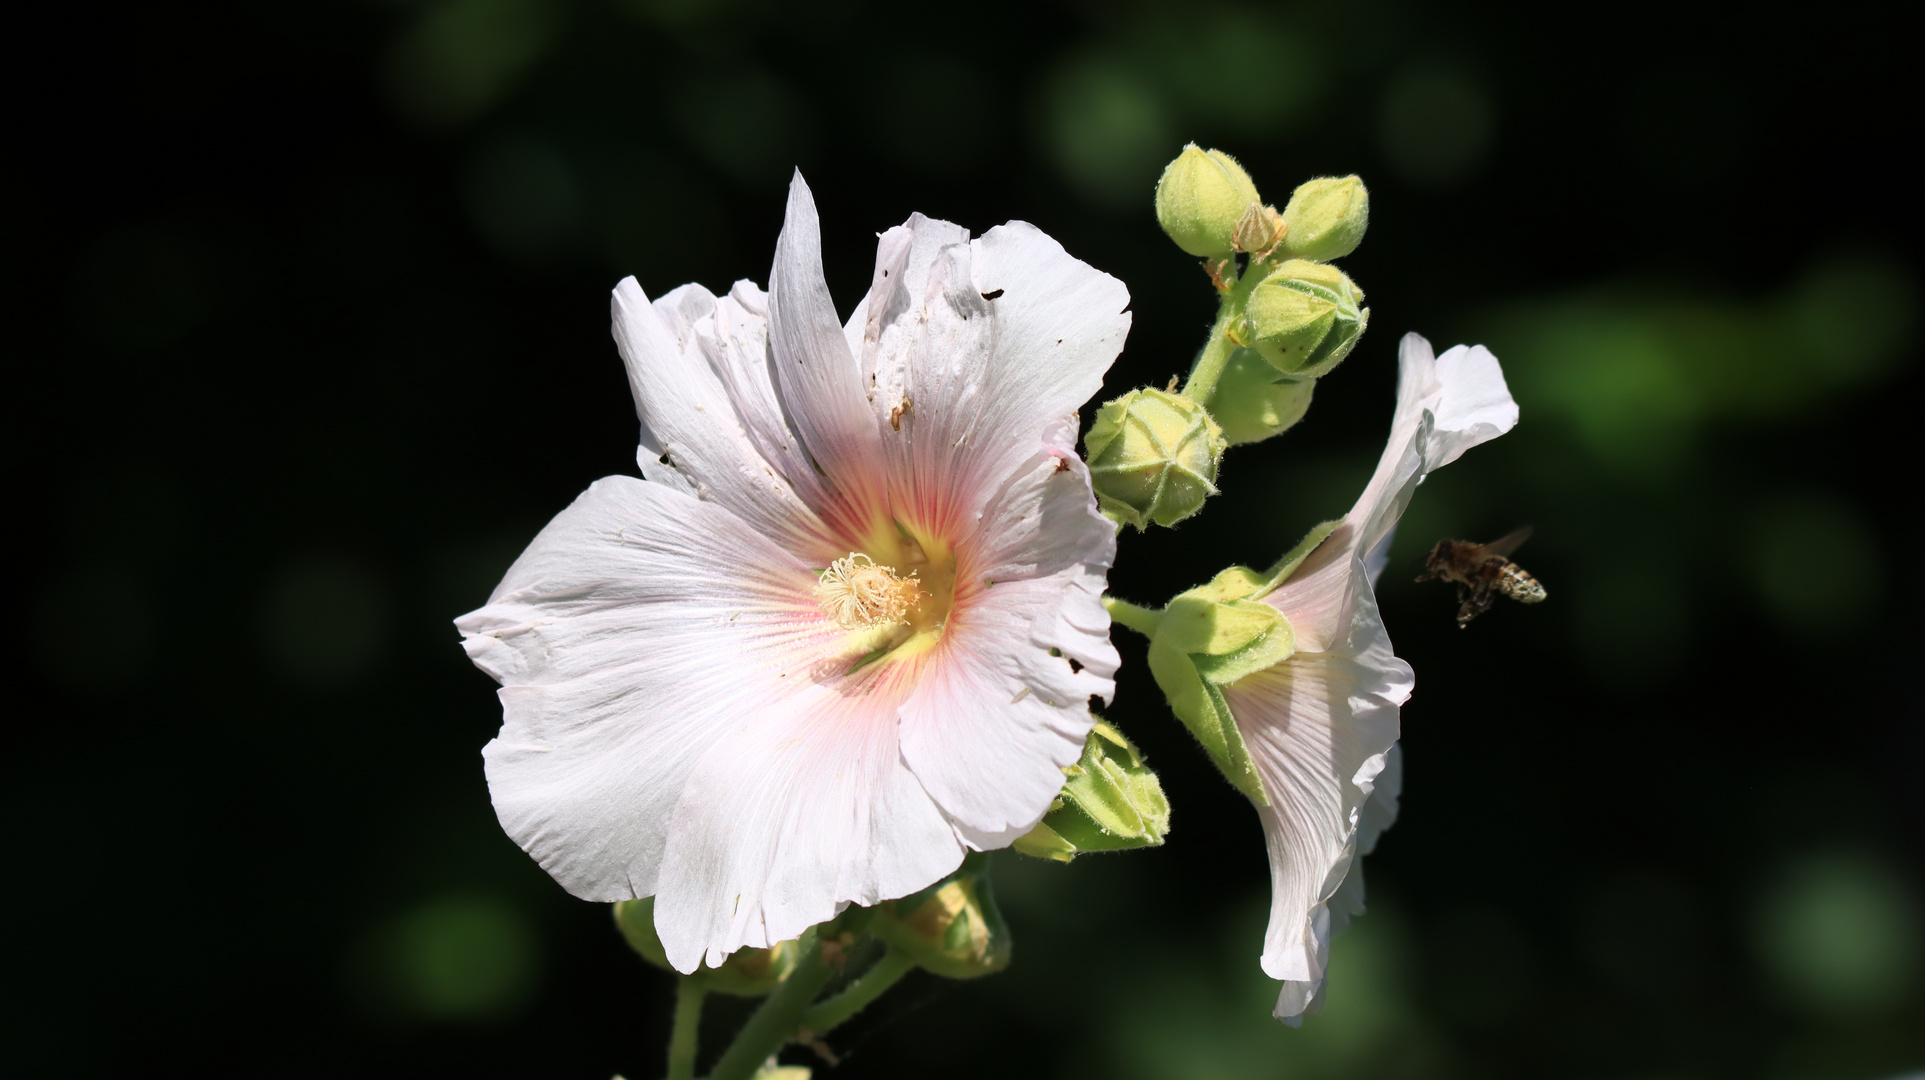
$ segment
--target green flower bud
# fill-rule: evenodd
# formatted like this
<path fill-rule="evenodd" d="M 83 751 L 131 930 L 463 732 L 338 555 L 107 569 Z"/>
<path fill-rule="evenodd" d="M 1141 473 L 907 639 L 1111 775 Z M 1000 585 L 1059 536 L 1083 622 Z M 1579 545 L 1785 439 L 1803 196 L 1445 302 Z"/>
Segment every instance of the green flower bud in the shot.
<path fill-rule="evenodd" d="M 1187 591 L 1170 602 L 1151 637 L 1148 659 L 1151 672 L 1175 714 L 1184 722 L 1231 783 L 1260 804 L 1269 801 L 1220 688 L 1285 661 L 1294 653 L 1294 629 L 1278 609 L 1259 601 L 1281 584 L 1336 527 L 1336 521 L 1318 527 L 1273 569 L 1261 574 L 1244 567 L 1233 567 L 1218 574 L 1209 584 Z"/>
<path fill-rule="evenodd" d="M 1245 307 L 1245 318 L 1238 340 L 1253 347 L 1279 371 L 1305 378 L 1319 377 L 1335 367 L 1348 354 L 1367 327 L 1368 309 L 1362 308 L 1363 291 L 1336 267 L 1297 258 L 1281 264 L 1254 288 Z"/>
<path fill-rule="evenodd" d="M 941 977 L 957 979 L 975 978 L 1002 970 L 1010 962 L 1011 936 L 990 891 L 983 854 L 972 853 L 952 876 L 918 893 L 879 905 L 870 930 L 889 945 L 907 954 L 917 965 Z"/>
<path fill-rule="evenodd" d="M 1235 250 L 1235 232 L 1248 207 L 1262 203 L 1254 184 L 1234 158 L 1215 150 L 1204 150 L 1191 143 L 1166 167 L 1156 188 L 1155 203 L 1159 223 L 1175 243 L 1187 253 L 1200 257 L 1223 256 Z"/>
<path fill-rule="evenodd" d="M 1137 748 L 1113 726 L 1098 719 L 1088 738 L 1079 763 L 1065 768 L 1066 784 L 1041 823 L 1012 846 L 1021 853 L 1068 863 L 1077 854 L 1161 846 L 1168 831 L 1170 808 L 1157 777 L 1143 762 Z"/>
<path fill-rule="evenodd" d="M 1282 250 L 1291 257 L 1328 261 L 1346 256 L 1358 247 L 1367 229 L 1369 212 L 1369 193 L 1358 176 L 1321 178 L 1308 181 L 1297 188 L 1283 213 L 1283 221 L 1287 231 L 1282 242 Z"/>
<path fill-rule="evenodd" d="M 1212 416 L 1219 424 L 1230 446 L 1262 441 L 1290 428 L 1304 416 L 1311 402 L 1316 380 L 1282 374 L 1253 350 L 1241 348 L 1232 355 L 1219 379 L 1211 404 Z"/>
<path fill-rule="evenodd" d="M 736 996 L 757 997 L 768 994 L 794 971 L 799 958 L 795 941 L 784 941 L 770 948 L 742 948 L 733 953 L 716 969 L 705 965 L 697 971 L 706 975 L 707 989 Z M 631 948 L 651 964 L 668 971 L 674 970 L 668 961 L 653 922 L 654 897 L 614 903 L 613 912 L 616 925 Z"/>
<path fill-rule="evenodd" d="M 1221 430 L 1204 407 L 1180 394 L 1146 388 L 1135 390 L 1101 406 L 1085 443 L 1092 481 L 1102 512 L 1118 522 L 1146 529 L 1150 521 L 1167 527 L 1197 512 L 1208 497 L 1218 492 L 1214 482 L 1226 444 Z"/>

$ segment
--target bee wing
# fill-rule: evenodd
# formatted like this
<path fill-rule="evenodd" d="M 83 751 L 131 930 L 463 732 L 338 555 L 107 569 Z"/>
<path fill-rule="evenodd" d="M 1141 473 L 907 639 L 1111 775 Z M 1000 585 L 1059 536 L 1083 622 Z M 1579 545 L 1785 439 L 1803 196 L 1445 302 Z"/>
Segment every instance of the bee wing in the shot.
<path fill-rule="evenodd" d="M 1510 555 L 1529 539 L 1533 532 L 1533 526 L 1525 526 L 1483 546 L 1482 554 L 1487 557 L 1492 556 L 1502 557 Z"/>

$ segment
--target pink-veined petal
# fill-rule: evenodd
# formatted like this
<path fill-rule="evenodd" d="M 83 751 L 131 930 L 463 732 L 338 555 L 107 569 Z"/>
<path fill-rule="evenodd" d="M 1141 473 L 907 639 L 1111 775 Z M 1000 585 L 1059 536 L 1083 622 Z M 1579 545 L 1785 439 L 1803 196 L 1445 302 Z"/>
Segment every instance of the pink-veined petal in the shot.
<path fill-rule="evenodd" d="M 823 274 L 818 215 L 809 189 L 798 171 L 791 181 L 784 225 L 779 236 L 768 295 L 769 340 L 777 387 L 795 430 L 810 457 L 847 502 L 859 506 L 880 494 L 868 488 L 879 485 L 881 460 L 877 429 Z"/>
<path fill-rule="evenodd" d="M 987 548 L 967 556 L 958 567 L 958 612 L 938 652 L 902 711 L 902 754 L 927 789 L 979 847 L 1002 846 L 1035 824 L 1063 784 L 1060 767 L 1075 763 L 1091 725 L 1089 699 L 1112 697 L 1118 657 L 1108 635 L 1110 618 L 1100 602 L 1105 574 L 1114 552 L 1114 526 L 1096 511 L 1083 466 L 1063 442 L 1075 432 L 1060 424 L 1051 443 L 993 499 L 977 535 Z"/>
<path fill-rule="evenodd" d="M 1054 240 L 1024 222 L 1002 225 L 973 241 L 956 225 L 917 216 L 882 236 L 871 289 L 846 329 L 846 340 L 858 351 L 859 365 L 884 446 L 889 451 L 898 503 L 950 511 L 963 529 L 1002 482 L 1032 454 L 1037 433 L 1078 408 L 1096 393 L 1130 326 L 1127 290 L 1115 279 L 1068 255 Z"/>
<path fill-rule="evenodd" d="M 923 888 L 955 868 L 966 849 L 957 832 L 900 758 L 894 705 L 906 690 L 898 682 L 917 678 L 913 665 L 878 665 L 857 676 L 839 676 L 847 662 L 769 708 L 732 714 L 719 728 L 717 741 L 681 788 L 658 882 L 656 921 L 668 957 L 677 970 L 692 971 L 705 957 L 712 965 L 740 947 L 765 947 L 834 916 L 847 903 L 869 905 Z"/>
<path fill-rule="evenodd" d="M 1350 635 L 1329 652 L 1298 653 L 1283 663 L 1226 687 L 1224 694 L 1269 795 L 1271 805 L 1259 808 L 1272 868 L 1272 905 L 1261 962 L 1267 975 L 1288 982 L 1278 1008 L 1301 1011 L 1325 973 L 1331 919 L 1326 904 L 1341 885 L 1353 859 L 1362 811 L 1398 735 L 1398 711 L 1414 684 L 1409 666 L 1394 656 L 1372 597 L 1362 593 Z"/>
<path fill-rule="evenodd" d="M 488 605 L 457 621 L 469 656 L 503 684 L 504 728 L 484 751 L 491 796 L 504 829 L 569 891 L 587 900 L 613 901 L 652 893 L 673 809 L 689 772 L 740 717 L 779 709 L 839 635 L 820 618 L 809 592 L 816 577 L 808 568 L 728 510 L 644 480 L 617 476 L 598 481 L 544 529 L 504 578 Z"/>

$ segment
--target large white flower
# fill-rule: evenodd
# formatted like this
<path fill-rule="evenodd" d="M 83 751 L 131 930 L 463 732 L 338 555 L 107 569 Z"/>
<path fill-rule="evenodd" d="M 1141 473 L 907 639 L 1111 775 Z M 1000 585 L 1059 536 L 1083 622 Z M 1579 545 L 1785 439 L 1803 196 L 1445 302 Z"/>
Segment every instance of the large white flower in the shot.
<path fill-rule="evenodd" d="M 503 684 L 504 727 L 484 751 L 490 793 L 503 828 L 572 894 L 598 902 L 657 895 L 656 922 L 670 962 L 684 972 L 745 946 L 770 946 L 854 904 L 905 896 L 953 871 L 967 850 L 1003 847 L 1039 821 L 1085 743 L 1091 697 L 1110 698 L 1117 661 L 1100 598 L 1115 542 L 1074 448 L 1076 410 L 1098 389 L 1130 326 L 1124 285 L 1077 260 L 1032 225 L 1011 222 L 972 240 L 961 227 L 917 215 L 881 235 L 872 286 L 845 326 L 838 323 L 822 271 L 816 207 L 799 174 L 793 182 L 767 294 L 743 281 L 722 298 L 689 284 L 650 303 L 632 278 L 614 290 L 614 329 L 642 423 L 641 478 L 601 479 L 541 531 L 483 608 L 457 621 L 471 659 Z"/>
<path fill-rule="evenodd" d="M 1258 808 L 1265 831 L 1273 880 L 1273 897 L 1261 962 L 1268 976 L 1284 981 L 1275 1014 L 1289 1021 L 1314 1009 L 1322 993 L 1330 936 L 1362 908 L 1362 874 L 1356 863 L 1394 819 L 1402 769 L 1398 756 L 1399 708 L 1414 688 L 1412 669 L 1394 655 L 1372 592 L 1394 527 L 1425 475 L 1514 426 L 1519 415 L 1495 357 L 1482 347 L 1454 347 L 1435 359 L 1429 342 L 1412 333 L 1401 344 L 1397 407 L 1387 448 L 1361 498 L 1335 529 L 1281 585 L 1261 599 L 1281 611 L 1294 630 L 1296 651 L 1284 662 L 1223 687 L 1224 697 L 1270 801 Z"/>

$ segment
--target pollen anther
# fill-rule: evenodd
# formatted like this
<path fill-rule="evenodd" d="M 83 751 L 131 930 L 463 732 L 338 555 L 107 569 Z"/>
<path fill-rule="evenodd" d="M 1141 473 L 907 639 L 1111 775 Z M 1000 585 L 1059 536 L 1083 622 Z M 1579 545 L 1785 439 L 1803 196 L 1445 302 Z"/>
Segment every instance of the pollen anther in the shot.
<path fill-rule="evenodd" d="M 900 578 L 892 568 L 877 564 L 866 554 L 853 552 L 831 564 L 823 573 L 814 591 L 822 612 L 844 630 L 859 630 L 901 622 L 909 611 L 921 601 L 923 593 L 914 577 Z"/>

